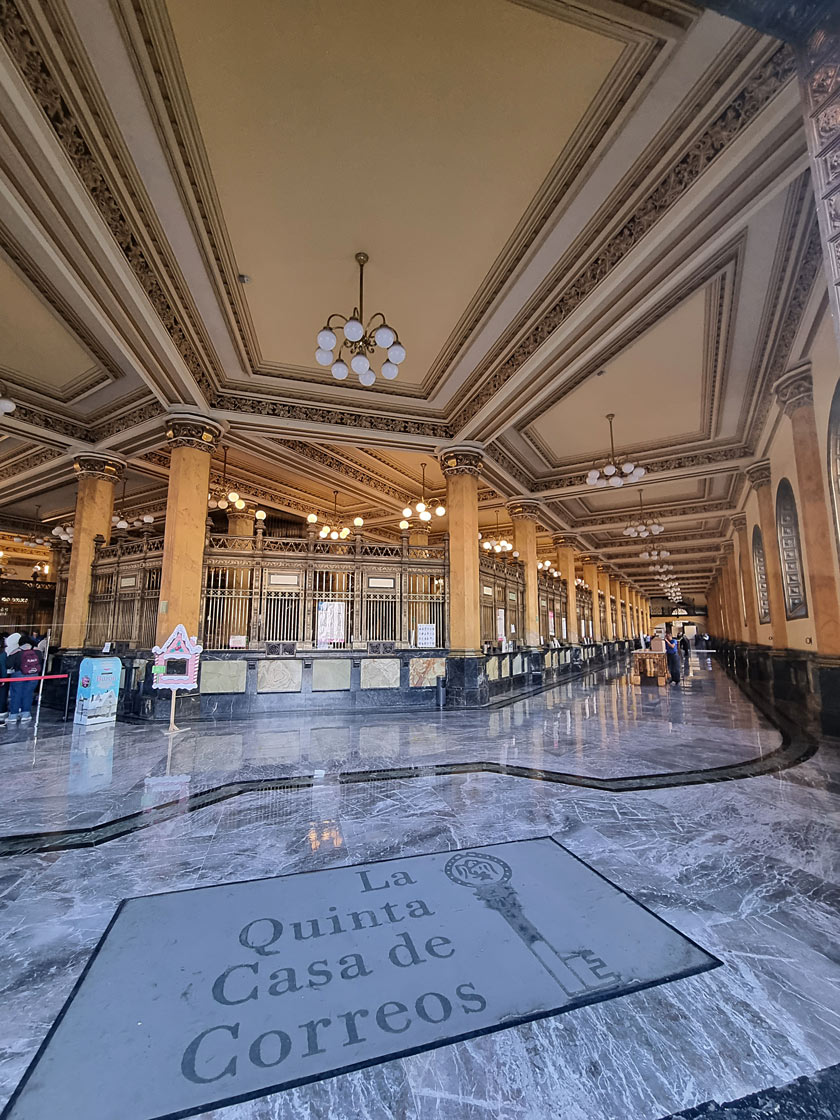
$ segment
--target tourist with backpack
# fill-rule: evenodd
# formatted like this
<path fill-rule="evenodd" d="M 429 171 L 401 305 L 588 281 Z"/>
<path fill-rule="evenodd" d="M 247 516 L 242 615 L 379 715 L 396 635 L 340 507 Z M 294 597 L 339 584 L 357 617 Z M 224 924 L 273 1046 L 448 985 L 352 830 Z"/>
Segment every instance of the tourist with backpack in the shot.
<path fill-rule="evenodd" d="M 42 669 L 42 659 L 40 653 L 32 647 L 29 639 L 24 639 L 12 654 L 7 657 L 7 675 L 14 678 L 20 677 L 24 678 L 40 676 Z M 13 679 L 10 685 L 9 698 L 9 720 L 31 721 L 31 711 L 37 680 L 21 680 Z M 16 634 L 10 637 L 16 639 L 21 636 Z"/>

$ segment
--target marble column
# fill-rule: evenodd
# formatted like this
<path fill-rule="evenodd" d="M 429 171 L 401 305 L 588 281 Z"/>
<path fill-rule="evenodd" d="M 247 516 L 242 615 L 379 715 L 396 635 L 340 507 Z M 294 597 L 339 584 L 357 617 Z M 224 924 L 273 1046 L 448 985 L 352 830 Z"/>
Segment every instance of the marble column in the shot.
<path fill-rule="evenodd" d="M 828 495 L 826 491 L 813 402 L 813 386 L 809 362 L 788 371 L 774 386 L 778 403 L 791 422 L 800 507 L 799 518 L 807 559 L 810 605 L 815 627 L 817 651 L 826 656 L 840 656 L 840 590 L 833 555 Z"/>
<path fill-rule="evenodd" d="M 733 639 L 734 628 L 732 622 L 729 582 L 726 576 L 725 565 L 725 559 L 721 558 L 716 569 L 716 577 L 719 589 L 721 608 L 722 636 L 728 641 Z"/>
<path fill-rule="evenodd" d="M 425 528 L 416 528 L 411 530 L 408 543 L 412 546 L 425 547 L 429 547 L 429 530 Z"/>
<path fill-rule="evenodd" d="M 635 613 L 635 589 L 627 583 L 626 588 L 626 601 L 628 632 L 628 638 L 635 639 L 638 635 Z"/>
<path fill-rule="evenodd" d="M 624 618 L 622 611 L 622 582 L 616 578 L 610 578 L 610 589 L 616 605 L 616 617 L 615 632 L 614 636 L 617 641 L 626 638 Z"/>
<path fill-rule="evenodd" d="M 207 510 L 207 503 L 211 458 L 223 429 L 213 421 L 194 415 L 188 414 L 169 418 L 166 432 L 170 451 L 170 462 L 156 643 L 162 644 L 177 625 L 182 623 L 190 636 L 197 636 L 199 632 Z"/>
<path fill-rule="evenodd" d="M 605 631 L 603 636 L 605 641 L 613 641 L 615 636 L 612 619 L 611 604 L 611 585 L 609 573 L 605 571 L 599 571 L 599 587 L 604 596 L 605 608 Z"/>
<path fill-rule="evenodd" d="M 731 539 L 724 542 L 723 547 L 725 558 L 724 573 L 727 584 L 731 616 L 732 639 L 737 642 L 743 642 L 745 624 L 738 579 L 737 566 L 735 558 L 735 543 Z"/>
<path fill-rule="evenodd" d="M 754 646 L 758 641 L 757 623 L 757 610 L 754 577 L 751 560 L 751 553 L 747 535 L 747 519 L 745 514 L 737 514 L 731 520 L 738 539 L 740 576 L 744 591 L 744 602 L 746 614 L 747 641 Z"/>
<path fill-rule="evenodd" d="M 579 640 L 577 614 L 577 588 L 575 582 L 575 541 L 568 537 L 557 535 L 551 538 L 556 549 L 557 567 L 566 583 L 567 592 L 566 605 L 566 640 L 575 645 Z"/>
<path fill-rule="evenodd" d="M 476 447 L 460 445 L 439 453 L 439 460 L 447 485 L 447 505 L 449 525 L 449 571 L 450 649 L 453 654 L 472 656 L 481 654 L 478 518 L 478 486 L 482 460 L 481 451 Z"/>
<path fill-rule="evenodd" d="M 92 580 L 92 567 L 95 557 L 97 536 L 107 544 L 111 534 L 111 518 L 113 513 L 115 485 L 122 477 L 124 466 L 121 460 L 112 456 L 92 453 L 78 456 L 74 462 L 77 486 L 73 541 L 70 556 L 66 596 L 61 637 L 61 645 L 66 649 L 79 649 L 85 645 Z"/>
<path fill-rule="evenodd" d="M 524 617 L 525 631 L 524 644 L 528 647 L 540 647 L 537 539 L 537 530 L 541 509 L 540 503 L 526 498 L 515 498 L 506 504 L 513 523 L 514 545 L 524 566 L 525 583 L 524 598 Z"/>
<path fill-rule="evenodd" d="M 715 576 L 711 590 L 709 599 L 710 609 L 709 623 L 712 628 L 711 633 L 714 637 L 719 639 L 723 637 L 723 630 L 722 611 L 720 599 L 720 588 L 717 576 Z"/>
<path fill-rule="evenodd" d="M 599 602 L 599 573 L 596 563 L 589 561 L 583 563 L 583 580 L 591 587 L 592 599 L 592 624 L 593 632 L 592 637 L 594 642 L 601 642 L 603 638 L 601 628 Z"/>
<path fill-rule="evenodd" d="M 447 487 L 446 502 L 449 526 L 449 654 L 446 664 L 446 705 L 452 709 L 486 704 L 489 698 L 489 683 L 481 650 L 478 503 L 479 477 L 483 461 L 481 445 L 470 443 L 439 449 L 437 454 Z"/>
<path fill-rule="evenodd" d="M 769 460 L 761 460 L 747 468 L 745 472 L 747 479 L 757 495 L 759 511 L 759 524 L 763 539 L 772 632 L 772 646 L 776 649 L 787 649 L 786 613 L 777 536 L 774 503 L 771 485 L 771 469 Z"/>

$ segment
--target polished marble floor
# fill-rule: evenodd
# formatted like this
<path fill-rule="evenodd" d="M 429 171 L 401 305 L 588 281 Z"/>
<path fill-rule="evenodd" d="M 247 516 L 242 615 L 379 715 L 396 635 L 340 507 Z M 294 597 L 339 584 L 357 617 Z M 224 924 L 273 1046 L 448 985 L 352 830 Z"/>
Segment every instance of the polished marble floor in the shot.
<path fill-rule="evenodd" d="M 13 1091 L 122 897 L 549 834 L 723 962 L 716 970 L 588 1007 L 203 1115 L 219 1120 L 346 1117 L 471 1119 L 654 1120 L 710 1100 L 731 1100 L 840 1062 L 840 757 L 828 747 L 785 755 L 782 737 L 709 660 L 694 657 L 680 688 L 632 687 L 621 669 L 579 680 L 491 712 L 288 716 L 242 723 L 202 723 L 170 739 L 156 727 L 129 725 L 82 735 L 47 719 L 38 731 L 14 725 L 0 732 L 5 796 L 0 803 L 0 837 L 27 835 L 30 849 L 0 859 L 0 1103 Z M 38 848 L 41 832 L 78 837 L 110 821 L 138 821 L 148 807 L 175 803 L 182 811 L 92 847 Z M 194 797 L 215 791 L 200 809 Z"/>

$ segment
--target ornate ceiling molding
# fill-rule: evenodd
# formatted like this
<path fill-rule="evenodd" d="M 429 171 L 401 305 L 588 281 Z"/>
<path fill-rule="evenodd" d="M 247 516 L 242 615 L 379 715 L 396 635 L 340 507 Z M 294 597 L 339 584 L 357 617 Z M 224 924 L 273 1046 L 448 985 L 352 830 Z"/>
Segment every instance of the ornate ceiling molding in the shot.
<path fill-rule="evenodd" d="M 179 153 L 175 169 L 183 193 L 194 201 L 190 210 L 199 245 L 205 245 L 208 270 L 214 278 L 220 305 L 227 308 L 230 326 L 253 373 L 301 381 L 317 387 L 320 376 L 266 360 L 261 353 L 257 334 L 237 279 L 235 256 L 211 173 L 210 164 L 172 30 L 164 11 L 146 0 L 127 0 L 119 9 L 123 33 L 134 54 L 138 79 L 147 87 L 147 100 L 155 115 L 155 126 L 161 138 L 173 136 Z M 442 380 L 471 335 L 559 206 L 570 196 L 574 184 L 665 46 L 665 40 L 587 9 L 564 4 L 539 6 L 543 14 L 624 40 L 624 49 L 610 74 L 479 287 L 419 387 L 401 389 L 402 396 L 424 397 Z M 684 28 L 686 13 L 655 5 L 670 14 L 667 22 Z M 394 391 L 380 386 L 376 395 L 390 396 Z M 149 89 L 150 74 L 157 88 Z"/>
<path fill-rule="evenodd" d="M 661 474 L 672 471 L 700 469 L 718 464 L 736 463 L 751 456 L 751 449 L 742 444 L 691 453 L 680 453 L 648 459 L 643 456 L 638 459 L 646 468 L 649 473 Z M 586 488 L 586 473 L 576 474 L 534 481 L 530 489 L 534 492 L 539 492 L 577 488 Z M 495 444 L 490 447 L 495 448 Z"/>
<path fill-rule="evenodd" d="M 65 452 L 56 448 L 43 447 L 11 462 L 0 469 L 0 481 L 5 481 L 18 476 L 63 456 Z"/>
<path fill-rule="evenodd" d="M 0 0 L 0 34 L 25 83 L 50 124 L 65 155 L 76 171 L 135 277 L 143 289 L 194 380 L 207 400 L 216 388 L 206 370 L 206 360 L 200 356 L 188 333 L 188 326 L 171 301 L 157 275 L 157 268 L 119 200 L 119 192 L 109 180 L 96 153 L 96 144 L 72 109 L 73 97 L 63 88 L 58 74 L 47 64 L 39 44 L 39 29 L 26 22 L 15 0 Z M 48 5 L 44 7 L 45 14 L 52 17 L 51 29 L 61 47 L 88 104 L 101 105 L 102 99 L 94 96 L 86 85 L 83 69 L 67 47 L 62 28 Z M 117 168 L 124 188 L 128 188 L 133 180 L 112 143 L 108 155 Z M 140 214 L 148 214 L 149 208 L 136 196 L 132 199 Z M 145 225 L 147 237 L 152 229 L 148 219 Z"/>
<path fill-rule="evenodd" d="M 745 129 L 795 75 L 795 59 L 788 46 L 781 46 L 756 68 L 730 103 L 701 134 L 694 139 L 686 151 L 648 193 L 625 224 L 611 236 L 597 255 L 575 273 L 539 320 L 531 326 L 506 359 L 492 368 L 511 343 L 511 334 L 522 329 L 521 324 L 538 310 L 533 300 L 519 318 L 513 331 L 508 332 L 472 377 L 466 391 L 467 397 L 452 417 L 453 427 L 459 432 L 577 308 L 672 207 L 711 164 Z"/>
<path fill-rule="evenodd" d="M 219 410 L 345 428 L 352 427 L 363 430 L 411 435 L 437 440 L 451 438 L 452 432 L 449 425 L 431 420 L 422 420 L 355 411 L 344 407 L 291 403 L 272 398 L 249 397 L 239 394 L 218 393 L 211 399 L 212 408 Z"/>
<path fill-rule="evenodd" d="M 780 261 L 776 270 L 777 280 L 771 286 L 759 336 L 759 353 L 754 361 L 751 382 L 755 384 L 755 408 L 746 430 L 745 443 L 754 450 L 766 425 L 773 402 L 772 386 L 788 368 L 796 335 L 803 320 L 814 285 L 822 272 L 823 256 L 819 228 L 813 207 L 810 177 L 806 173 L 792 191 L 790 206 L 793 218 L 800 217 L 804 208 L 807 220 L 798 229 L 792 220 L 786 241 L 780 248 Z M 745 398 L 745 410 L 749 398 Z"/>
<path fill-rule="evenodd" d="M 645 508 L 645 513 L 660 520 L 664 519 L 705 516 L 711 514 L 732 512 L 732 503 L 727 499 L 720 499 L 697 504 L 650 506 Z M 578 519 L 572 519 L 572 528 L 576 531 L 587 532 L 612 526 L 624 526 L 632 516 L 632 511 L 628 510 L 617 514 L 594 514 Z M 560 508 L 559 513 L 568 516 L 568 512 Z M 558 503 L 548 503 L 553 507 Z"/>
<path fill-rule="evenodd" d="M 556 458 L 533 426 L 538 417 L 563 400 L 696 293 L 705 289 L 704 338 L 700 416 L 697 431 L 658 444 L 663 449 L 679 449 L 690 443 L 713 439 L 716 408 L 725 390 L 731 346 L 732 325 L 737 309 L 737 299 L 748 233 L 744 230 L 708 260 L 701 263 L 691 276 L 666 292 L 648 312 L 633 321 L 607 346 L 599 350 L 573 375 L 563 378 L 561 368 L 552 371 L 558 387 L 547 397 L 541 397 L 531 412 L 516 420 L 516 427 L 542 460 L 556 471 L 568 466 Z M 627 445 L 622 450 L 638 461 L 643 461 L 643 447 Z M 610 448 L 594 449 L 592 459 L 607 454 Z M 634 299 L 640 302 L 645 293 L 634 287 Z M 599 323 L 599 330 L 603 331 L 607 324 Z M 586 353 L 594 348 L 586 346 Z"/>
<path fill-rule="evenodd" d="M 395 502 L 405 505 L 414 499 L 412 494 L 390 483 L 387 479 L 373 471 L 357 466 L 317 445 L 306 443 L 302 441 L 281 439 L 276 441 L 278 445 L 339 474 L 353 479 L 370 488 L 395 499 Z"/>

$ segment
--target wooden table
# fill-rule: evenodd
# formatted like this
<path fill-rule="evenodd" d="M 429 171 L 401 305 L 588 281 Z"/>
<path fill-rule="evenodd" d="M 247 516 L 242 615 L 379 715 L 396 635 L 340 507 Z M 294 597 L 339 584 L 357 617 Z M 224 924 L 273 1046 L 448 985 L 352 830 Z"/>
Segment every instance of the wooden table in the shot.
<path fill-rule="evenodd" d="M 655 677 L 659 686 L 666 685 L 668 673 L 667 662 L 667 655 L 663 652 L 655 652 L 646 649 L 633 651 L 633 664 L 630 679 L 634 685 L 640 685 L 642 676 Z"/>

